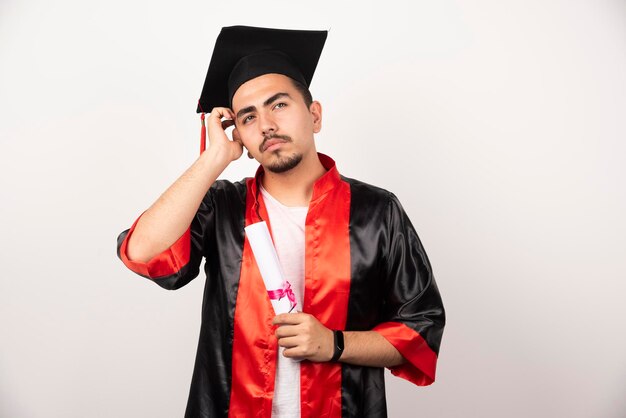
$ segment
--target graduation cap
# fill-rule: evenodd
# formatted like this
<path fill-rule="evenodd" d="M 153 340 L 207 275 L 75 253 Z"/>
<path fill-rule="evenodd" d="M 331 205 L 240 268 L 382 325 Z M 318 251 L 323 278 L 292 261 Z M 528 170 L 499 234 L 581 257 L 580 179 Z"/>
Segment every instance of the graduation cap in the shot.
<path fill-rule="evenodd" d="M 283 74 L 309 87 L 326 39 L 328 31 L 298 30 L 268 28 L 245 26 L 231 26 L 222 28 L 217 38 L 201 95 L 197 107 L 197 113 L 201 113 L 202 127 L 201 153 L 205 150 L 206 136 L 204 121 L 205 113 L 211 112 L 214 107 L 231 107 L 233 97 L 237 89 L 245 82 L 259 76 L 270 73 Z"/>

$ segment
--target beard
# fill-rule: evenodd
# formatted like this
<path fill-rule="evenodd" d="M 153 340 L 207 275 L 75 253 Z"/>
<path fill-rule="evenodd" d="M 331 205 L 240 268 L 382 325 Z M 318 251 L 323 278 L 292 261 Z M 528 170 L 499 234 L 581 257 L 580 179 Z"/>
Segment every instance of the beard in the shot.
<path fill-rule="evenodd" d="M 275 151 L 278 155 L 278 160 L 268 164 L 265 168 L 270 171 L 274 173 L 282 173 L 292 169 L 298 165 L 301 161 L 303 157 L 302 154 L 295 153 L 290 156 L 280 157 L 280 150 Z"/>

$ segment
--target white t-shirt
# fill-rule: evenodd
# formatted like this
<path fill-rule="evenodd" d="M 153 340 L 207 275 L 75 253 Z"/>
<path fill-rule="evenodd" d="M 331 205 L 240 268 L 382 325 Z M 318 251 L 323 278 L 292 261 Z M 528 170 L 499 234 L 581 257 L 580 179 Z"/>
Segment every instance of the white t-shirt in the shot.
<path fill-rule="evenodd" d="M 281 266 L 285 275 L 285 280 L 290 282 L 297 304 L 292 312 L 302 312 L 304 289 L 305 241 L 305 224 L 308 207 L 287 207 L 274 198 L 261 186 L 260 188 L 267 210 L 272 231 L 272 236 Z M 276 372 L 275 388 L 272 409 L 272 418 L 300 418 L 300 362 L 291 359 L 283 356 L 284 347 L 279 347 Z"/>

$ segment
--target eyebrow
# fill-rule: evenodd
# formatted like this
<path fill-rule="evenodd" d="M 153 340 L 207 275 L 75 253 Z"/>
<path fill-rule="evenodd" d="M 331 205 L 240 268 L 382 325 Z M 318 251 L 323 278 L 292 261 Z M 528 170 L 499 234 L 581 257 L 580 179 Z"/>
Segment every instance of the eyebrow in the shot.
<path fill-rule="evenodd" d="M 282 97 L 287 97 L 291 99 L 291 97 L 288 93 L 284 92 L 279 92 L 270 97 L 263 102 L 263 107 L 266 107 L 278 99 Z M 254 105 L 253 105 L 243 108 L 237 112 L 236 119 L 238 119 L 244 115 L 244 114 L 249 113 L 257 109 Z"/>

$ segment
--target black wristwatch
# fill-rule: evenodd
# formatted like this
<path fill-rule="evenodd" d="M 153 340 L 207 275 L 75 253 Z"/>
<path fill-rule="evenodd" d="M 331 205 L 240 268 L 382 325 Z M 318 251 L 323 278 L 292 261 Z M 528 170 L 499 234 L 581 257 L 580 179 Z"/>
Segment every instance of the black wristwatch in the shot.
<path fill-rule="evenodd" d="M 343 332 L 340 330 L 335 330 L 333 331 L 334 335 L 334 352 L 333 356 L 330 361 L 336 362 L 341 356 L 343 352 L 344 348 L 344 341 Z"/>

